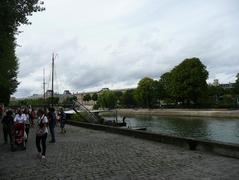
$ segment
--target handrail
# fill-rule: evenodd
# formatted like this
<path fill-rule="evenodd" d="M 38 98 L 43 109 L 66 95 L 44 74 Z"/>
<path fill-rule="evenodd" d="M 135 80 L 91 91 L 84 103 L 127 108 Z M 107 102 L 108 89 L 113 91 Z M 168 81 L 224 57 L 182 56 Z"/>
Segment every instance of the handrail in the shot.
<path fill-rule="evenodd" d="M 94 113 L 93 113 L 86 107 L 81 103 L 78 101 L 73 101 L 73 107 L 72 109 L 77 113 L 79 113 L 77 109 L 75 108 L 77 107 L 84 112 L 86 112 L 89 118 L 88 120 L 90 120 L 92 122 L 98 122 L 98 118 L 96 117 Z"/>

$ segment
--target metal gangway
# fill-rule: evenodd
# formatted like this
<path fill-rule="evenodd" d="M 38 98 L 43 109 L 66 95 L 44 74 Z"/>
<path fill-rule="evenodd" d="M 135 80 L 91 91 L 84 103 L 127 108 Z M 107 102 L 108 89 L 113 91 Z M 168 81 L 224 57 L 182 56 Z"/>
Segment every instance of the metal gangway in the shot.
<path fill-rule="evenodd" d="M 88 122 L 95 123 L 97 123 L 99 120 L 100 119 L 85 106 L 80 102 L 78 101 L 73 101 L 72 108 L 76 113 L 77 114 L 80 116 L 81 116 L 81 118 Z"/>

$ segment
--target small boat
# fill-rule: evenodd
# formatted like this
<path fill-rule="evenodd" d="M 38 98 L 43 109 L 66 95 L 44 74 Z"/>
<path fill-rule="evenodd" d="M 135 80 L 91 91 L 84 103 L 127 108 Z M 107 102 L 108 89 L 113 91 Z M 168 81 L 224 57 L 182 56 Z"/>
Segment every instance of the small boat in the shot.
<path fill-rule="evenodd" d="M 118 121 L 117 114 L 117 110 L 116 113 L 115 120 L 104 120 L 103 123 L 105 125 L 113 126 L 118 127 L 126 127 L 127 125 L 126 120 L 125 122 L 126 117 L 124 116 L 122 119 L 122 121 Z"/>
<path fill-rule="evenodd" d="M 103 124 L 106 125 L 120 127 L 126 127 L 126 122 L 118 122 L 110 120 L 105 121 Z"/>
<path fill-rule="evenodd" d="M 145 127 L 132 127 L 129 129 L 136 130 L 144 130 L 144 131 L 148 129 Z"/>

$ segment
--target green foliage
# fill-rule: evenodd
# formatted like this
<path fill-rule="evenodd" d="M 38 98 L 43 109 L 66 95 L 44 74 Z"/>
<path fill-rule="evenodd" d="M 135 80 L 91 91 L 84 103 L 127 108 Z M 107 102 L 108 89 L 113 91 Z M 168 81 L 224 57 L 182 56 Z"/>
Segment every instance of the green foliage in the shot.
<path fill-rule="evenodd" d="M 63 100 L 62 104 L 65 105 L 69 105 L 73 104 L 73 102 L 77 100 L 77 97 L 75 96 L 71 96 L 73 97 L 67 97 L 67 98 Z"/>
<path fill-rule="evenodd" d="M 97 93 L 94 93 L 91 98 L 93 101 L 97 101 L 98 97 Z"/>
<path fill-rule="evenodd" d="M 116 91 L 114 92 L 116 97 L 118 98 L 116 99 L 120 99 L 122 97 L 123 93 L 120 91 Z"/>
<path fill-rule="evenodd" d="M 235 108 L 237 105 L 237 97 L 233 92 L 232 90 L 228 89 L 224 89 L 220 86 L 218 86 L 208 85 L 207 98 L 203 99 L 203 100 L 202 104 L 206 106 L 206 107 L 221 108 Z"/>
<path fill-rule="evenodd" d="M 33 12 L 42 11 L 45 9 L 43 7 L 42 9 L 43 1 L 37 0 L 6 0 L 0 2 L 0 14 L 1 22 L 3 26 L 2 28 L 6 31 L 12 33 L 16 33 L 18 27 L 22 24 L 30 24 L 29 19 L 28 21 L 27 16 L 31 16 Z"/>
<path fill-rule="evenodd" d="M 39 6 L 41 6 L 42 2 L 38 0 L 2 0 L 0 3 L 0 61 L 0 102 L 4 102 L 5 106 L 9 103 L 10 95 L 14 93 L 19 83 L 18 83 L 17 79 L 18 61 L 15 52 L 16 43 L 15 42 L 15 36 L 18 32 L 17 33 L 17 28 L 22 24 L 30 24 L 26 16 L 31 16 L 33 12 L 45 10 Z"/>
<path fill-rule="evenodd" d="M 90 122 L 86 119 L 88 119 L 87 114 L 88 113 L 81 112 L 79 113 L 73 114 L 71 118 L 71 120 L 75 121 L 86 122 Z"/>
<path fill-rule="evenodd" d="M 91 98 L 90 94 L 86 94 L 85 96 L 84 94 L 83 101 L 90 101 L 91 99 Z"/>
<path fill-rule="evenodd" d="M 165 101 L 170 102 L 174 101 L 173 93 L 172 74 L 170 72 L 166 72 L 168 73 L 164 73 L 163 76 L 162 74 L 160 80 L 159 81 L 162 87 L 163 96 L 162 96 L 164 101 L 167 100 Z"/>
<path fill-rule="evenodd" d="M 97 103 L 93 105 L 93 110 L 98 110 L 100 106 L 99 105 L 98 103 Z"/>
<path fill-rule="evenodd" d="M 235 93 L 235 94 L 239 95 L 239 72 L 236 76 L 236 78 L 237 78 L 233 88 Z"/>
<path fill-rule="evenodd" d="M 117 106 L 120 106 L 121 104 L 123 93 L 120 91 L 115 91 L 114 93 L 116 97 L 117 101 Z"/>
<path fill-rule="evenodd" d="M 226 94 L 222 96 L 221 96 L 220 100 L 214 104 L 214 107 L 217 108 L 233 108 L 237 106 L 236 102 L 236 98 L 232 97 L 234 96 L 230 94 Z"/>
<path fill-rule="evenodd" d="M 202 98 L 207 89 L 207 83 L 206 81 L 208 77 L 208 72 L 205 67 L 198 58 L 192 58 L 190 59 L 186 59 L 172 70 L 168 73 L 164 74 L 161 78 L 161 82 L 163 87 L 166 92 L 166 96 L 169 97 L 177 102 L 186 103 L 189 105 L 190 103 L 197 104 L 200 98 Z"/>
<path fill-rule="evenodd" d="M 135 92 L 135 97 L 139 105 L 143 107 L 148 107 L 148 108 L 152 107 L 154 103 L 158 100 L 159 96 L 159 91 L 158 93 L 159 87 L 159 86 L 158 82 L 153 80 L 153 79 L 146 77 L 139 81 L 138 86 Z"/>
<path fill-rule="evenodd" d="M 99 96 L 97 101 L 97 105 L 98 103 L 100 107 L 104 108 L 108 108 L 112 109 L 116 107 L 117 101 L 117 97 L 114 92 L 110 91 L 105 91 L 100 95 Z"/>
<path fill-rule="evenodd" d="M 36 106 L 40 106 L 45 105 L 44 99 L 43 98 L 39 98 L 37 99 L 25 99 L 16 101 L 12 101 L 10 102 L 10 106 L 25 106 L 29 105 Z"/>
<path fill-rule="evenodd" d="M 123 94 L 121 98 L 121 104 L 126 107 L 132 107 L 136 106 L 136 101 L 134 96 L 135 92 L 135 90 L 128 90 L 124 93 Z"/>
<path fill-rule="evenodd" d="M 52 104 L 52 103 L 56 105 L 57 104 L 59 103 L 59 97 L 55 97 L 51 98 L 53 97 L 49 97 L 46 99 L 46 103 L 49 105 Z"/>
<path fill-rule="evenodd" d="M 161 100 L 165 97 L 166 93 L 163 87 L 163 85 L 160 80 L 158 81 L 155 80 L 153 84 L 154 102 L 153 100 L 154 104 L 156 103 L 157 106 L 160 105 L 160 100 Z"/>
<path fill-rule="evenodd" d="M 209 97 L 213 97 L 214 103 L 220 102 L 219 101 L 225 93 L 225 91 L 222 87 L 218 86 L 208 85 L 208 89 L 207 93 Z"/>
<path fill-rule="evenodd" d="M 15 55 L 15 38 L 13 37 L 6 37 L 8 36 L 3 37 L 3 34 L 7 34 L 5 33 L 1 34 L 1 30 L 0 33 L 0 91 L 1 89 L 0 98 L 0 102 L 2 102 L 6 105 L 8 104 L 10 97 L 10 95 L 14 93 L 16 90 L 18 84 L 20 84 L 17 81 L 17 74 L 18 64 L 17 59 Z"/>

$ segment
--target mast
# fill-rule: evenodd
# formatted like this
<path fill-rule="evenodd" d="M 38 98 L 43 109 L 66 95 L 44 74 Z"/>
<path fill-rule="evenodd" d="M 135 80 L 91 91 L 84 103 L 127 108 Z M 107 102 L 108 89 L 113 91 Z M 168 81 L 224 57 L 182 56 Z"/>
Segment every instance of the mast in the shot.
<path fill-rule="evenodd" d="M 52 59 L 52 86 L 51 99 L 52 103 L 51 101 L 52 104 L 52 108 L 53 107 L 54 101 L 53 102 L 54 92 L 54 54 L 53 52 Z"/>
<path fill-rule="evenodd" d="M 43 68 L 43 93 L 44 103 L 45 105 L 45 83 L 46 85 L 45 80 L 45 68 Z"/>

